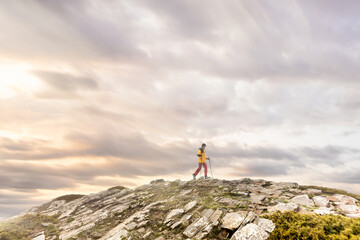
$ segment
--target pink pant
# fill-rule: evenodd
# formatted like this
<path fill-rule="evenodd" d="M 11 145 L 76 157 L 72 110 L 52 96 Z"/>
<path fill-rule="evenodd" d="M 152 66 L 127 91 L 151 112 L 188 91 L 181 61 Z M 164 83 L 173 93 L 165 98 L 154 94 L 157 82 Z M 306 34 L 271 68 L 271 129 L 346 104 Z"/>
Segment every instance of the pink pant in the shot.
<path fill-rule="evenodd" d="M 198 168 L 194 174 L 197 175 L 201 169 L 202 165 L 204 166 L 205 172 L 205 176 L 207 176 L 207 164 L 205 163 L 199 163 L 199 167 Z"/>

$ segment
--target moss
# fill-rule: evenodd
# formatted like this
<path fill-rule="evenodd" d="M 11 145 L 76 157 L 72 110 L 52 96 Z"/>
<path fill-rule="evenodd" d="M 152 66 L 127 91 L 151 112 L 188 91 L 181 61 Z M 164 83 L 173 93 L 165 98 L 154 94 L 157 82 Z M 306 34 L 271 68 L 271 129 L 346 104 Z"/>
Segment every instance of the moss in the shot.
<path fill-rule="evenodd" d="M 272 240 L 295 239 L 333 240 L 338 239 L 360 239 L 360 219 L 350 219 L 345 217 L 332 215 L 323 215 L 325 216 L 310 214 L 301 214 L 292 211 L 283 213 L 277 212 L 270 215 L 264 215 L 263 217 L 270 219 L 275 223 L 276 227 L 274 231 L 270 235 L 268 239 Z"/>

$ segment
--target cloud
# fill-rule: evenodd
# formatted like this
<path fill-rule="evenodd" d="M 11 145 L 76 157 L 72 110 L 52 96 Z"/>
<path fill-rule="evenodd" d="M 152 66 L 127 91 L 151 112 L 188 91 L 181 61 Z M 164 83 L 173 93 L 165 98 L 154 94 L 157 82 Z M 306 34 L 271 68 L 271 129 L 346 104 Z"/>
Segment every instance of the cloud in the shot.
<path fill-rule="evenodd" d="M 231 175 L 235 177 L 244 177 L 244 176 L 248 177 L 259 176 L 263 177 L 276 176 L 287 175 L 290 167 L 287 163 L 279 161 L 278 162 L 274 161 L 249 161 L 242 164 L 242 165 L 238 167 L 234 167 L 232 170 Z"/>
<path fill-rule="evenodd" d="M 302 173 L 327 169 L 322 178 L 324 183 L 335 168 L 342 169 L 334 179 L 356 184 L 357 178 L 347 166 L 358 158 L 357 133 L 360 122 L 358 79 L 359 73 L 358 21 L 357 0 L 341 4 L 335 1 L 283 1 L 278 2 L 200 1 L 108 1 L 32 0 L 25 3 L 7 1 L 0 5 L 0 65 L 1 89 L 12 91 L 11 97 L 0 96 L 0 152 L 0 189 L 17 189 L 21 192 L 69 188 L 82 190 L 79 184 L 92 185 L 118 184 L 120 180 L 128 184 L 147 176 L 188 174 L 196 165 L 196 150 L 202 141 L 208 142 L 208 153 L 214 160 L 214 165 L 239 176 L 262 176 L 274 178 L 299 177 Z M 12 86 L 11 79 L 18 77 L 9 65 L 23 66 L 19 82 L 33 81 L 29 91 L 24 90 L 22 84 Z M 10 195 L 4 202 L 18 197 Z M 308 179 L 316 179 L 315 173 Z M 18 205 L 27 205 L 19 200 Z"/>

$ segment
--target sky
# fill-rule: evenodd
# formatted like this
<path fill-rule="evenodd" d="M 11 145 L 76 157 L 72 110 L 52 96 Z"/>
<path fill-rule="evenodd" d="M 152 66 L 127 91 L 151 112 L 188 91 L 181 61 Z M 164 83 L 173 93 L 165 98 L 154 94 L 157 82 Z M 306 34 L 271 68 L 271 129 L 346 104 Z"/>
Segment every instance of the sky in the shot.
<path fill-rule="evenodd" d="M 104 190 L 117 185 L 133 188 L 159 178 L 170 180 L 190 180 L 197 167 L 196 151 L 204 141 L 207 145 L 207 154 L 211 159 L 212 173 L 215 178 L 227 179 L 252 178 L 340 188 L 360 194 L 359 132 L 360 126 L 360 30 L 359 1 L 311 0 L 198 1 L 182 0 L 165 1 L 81 0 L 44 0 L 0 1 L 0 220 L 16 215 L 29 208 L 65 194 L 87 194 Z"/>

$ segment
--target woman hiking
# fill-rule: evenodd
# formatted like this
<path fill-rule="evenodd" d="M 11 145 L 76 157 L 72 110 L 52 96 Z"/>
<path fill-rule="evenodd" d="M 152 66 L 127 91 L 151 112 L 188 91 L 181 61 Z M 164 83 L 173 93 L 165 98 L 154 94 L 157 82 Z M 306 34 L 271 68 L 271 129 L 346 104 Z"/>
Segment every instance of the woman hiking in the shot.
<path fill-rule="evenodd" d="M 199 164 L 198 168 L 193 175 L 193 179 L 196 180 L 196 176 L 199 172 L 201 170 L 202 166 L 204 166 L 205 172 L 205 179 L 210 178 L 207 175 L 207 167 L 206 160 L 209 159 L 209 160 L 211 159 L 206 157 L 205 147 L 206 149 L 206 145 L 204 142 L 201 147 L 198 151 L 197 153 L 198 159 L 198 164 Z"/>

